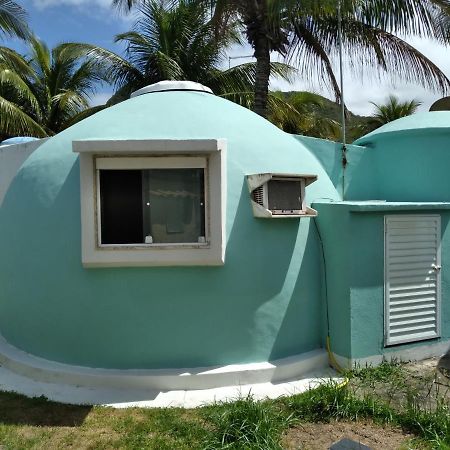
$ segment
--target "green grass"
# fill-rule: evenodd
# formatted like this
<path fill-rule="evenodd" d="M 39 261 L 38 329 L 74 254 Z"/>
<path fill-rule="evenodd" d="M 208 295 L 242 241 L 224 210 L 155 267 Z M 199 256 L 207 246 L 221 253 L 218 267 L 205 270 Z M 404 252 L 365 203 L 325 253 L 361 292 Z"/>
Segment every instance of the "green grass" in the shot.
<path fill-rule="evenodd" d="M 294 417 L 299 419 L 304 422 L 328 422 L 332 420 L 339 420 L 354 421 L 371 418 L 374 422 L 383 424 L 396 422 L 393 410 L 383 403 L 369 396 L 362 399 L 357 398 L 347 387 L 342 387 L 335 383 L 330 382 L 306 393 L 286 398 L 281 400 Z"/>
<path fill-rule="evenodd" d="M 355 366 L 353 370 L 348 371 L 344 374 L 349 378 L 356 378 L 367 384 L 372 385 L 377 382 L 390 383 L 390 384 L 400 381 L 404 384 L 405 380 L 405 376 L 404 365 L 395 360 L 390 362 L 384 360 L 378 367 L 363 366 L 365 367 Z"/>
<path fill-rule="evenodd" d="M 220 448 L 229 449 L 245 449 L 252 450 L 281 449 L 280 441 L 282 432 L 294 423 L 293 414 L 288 414 L 279 402 L 269 400 L 261 402 L 256 401 L 252 396 L 238 398 L 234 403 L 223 403 L 203 408 L 202 414 L 206 421 L 212 425 L 212 431 L 204 443 L 204 449 L 211 450 Z"/>
<path fill-rule="evenodd" d="M 16 394 L 0 393 L 0 447 L 5 449 L 58 448 L 97 449 L 190 449 L 218 449 L 279 450 L 289 430 L 310 422 L 354 421 L 356 427 L 358 421 L 368 421 L 380 426 L 393 425 L 413 434 L 419 447 L 444 450 L 450 450 L 450 412 L 447 393 L 426 406 L 414 387 L 410 388 L 407 381 L 409 376 L 403 365 L 386 363 L 376 368 L 358 368 L 348 374 L 350 378 L 349 384 L 343 387 L 331 382 L 305 393 L 276 400 L 256 401 L 252 396 L 240 397 L 231 403 L 219 403 L 194 410 L 175 409 L 147 409 L 135 408 L 123 410 L 98 407 L 62 405 L 50 402 L 43 398 L 29 399 Z M 402 382 L 401 402 L 390 403 L 387 391 Z M 380 386 L 386 388 L 380 394 L 377 390 Z M 431 395 L 438 395 L 437 391 L 430 391 Z"/>

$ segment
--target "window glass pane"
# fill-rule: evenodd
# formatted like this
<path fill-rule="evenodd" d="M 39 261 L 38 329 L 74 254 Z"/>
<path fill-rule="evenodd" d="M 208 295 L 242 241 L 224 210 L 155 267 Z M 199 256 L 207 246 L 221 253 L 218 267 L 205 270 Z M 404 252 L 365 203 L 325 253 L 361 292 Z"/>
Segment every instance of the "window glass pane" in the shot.
<path fill-rule="evenodd" d="M 153 169 L 143 171 L 144 224 L 144 232 L 147 242 L 160 243 L 195 243 L 204 242 L 205 233 L 204 204 L 204 169 Z"/>
<path fill-rule="evenodd" d="M 101 238 L 101 244 L 136 244 L 205 243 L 205 235 L 204 169 L 154 169 L 150 170 L 100 170 Z"/>
<path fill-rule="evenodd" d="M 101 222 L 101 240 L 102 244 L 115 244 L 142 243 L 144 239 L 142 225 L 142 181 L 141 172 L 136 170 L 100 170 Z"/>

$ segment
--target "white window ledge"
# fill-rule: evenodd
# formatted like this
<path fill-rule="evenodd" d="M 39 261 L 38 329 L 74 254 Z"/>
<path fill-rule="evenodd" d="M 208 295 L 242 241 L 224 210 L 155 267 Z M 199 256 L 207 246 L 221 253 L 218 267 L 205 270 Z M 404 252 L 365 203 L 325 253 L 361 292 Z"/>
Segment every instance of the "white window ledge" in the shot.
<path fill-rule="evenodd" d="M 122 154 L 126 155 L 131 154 L 186 154 L 184 153 L 195 154 L 211 153 L 225 150 L 226 144 L 226 139 L 153 139 L 151 140 L 81 140 L 73 141 L 73 151 L 77 153 L 114 154 Z"/>

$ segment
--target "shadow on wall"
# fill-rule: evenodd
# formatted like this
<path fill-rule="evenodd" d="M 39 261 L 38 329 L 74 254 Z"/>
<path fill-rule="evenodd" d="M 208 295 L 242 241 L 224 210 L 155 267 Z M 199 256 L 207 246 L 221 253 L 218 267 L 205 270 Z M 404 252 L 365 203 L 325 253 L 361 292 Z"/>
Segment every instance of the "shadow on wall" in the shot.
<path fill-rule="evenodd" d="M 295 283 L 285 302 L 282 321 L 275 338 L 270 356 L 270 360 L 298 354 L 323 347 L 323 330 L 324 324 L 323 317 L 324 311 L 323 298 L 323 283 L 321 252 L 318 236 L 314 226 L 313 219 L 300 219 L 300 230 L 297 243 L 295 247 L 295 252 L 292 256 L 292 260 L 297 260 L 300 266 L 298 271 L 292 274 L 295 278 Z"/>

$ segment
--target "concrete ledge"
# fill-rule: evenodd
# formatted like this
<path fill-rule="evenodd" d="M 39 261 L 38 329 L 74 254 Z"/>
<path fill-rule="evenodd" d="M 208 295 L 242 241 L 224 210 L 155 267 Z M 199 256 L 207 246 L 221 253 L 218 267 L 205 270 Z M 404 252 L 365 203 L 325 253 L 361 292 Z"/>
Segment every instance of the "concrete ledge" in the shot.
<path fill-rule="evenodd" d="M 166 391 L 179 390 L 196 390 L 264 383 L 275 383 L 287 380 L 298 380 L 310 372 L 325 370 L 329 364 L 326 352 L 321 349 L 299 355 L 270 362 L 266 362 L 218 367 L 209 367 L 178 369 L 146 370 L 137 369 L 133 370 L 98 369 L 64 364 L 51 361 L 31 355 L 20 350 L 8 343 L 4 338 L 0 336 L 0 364 L 13 372 L 36 381 L 92 388 L 135 389 L 150 389 Z"/>
<path fill-rule="evenodd" d="M 383 354 L 370 356 L 361 358 L 349 358 L 333 353 L 337 361 L 341 367 L 350 369 L 355 366 L 376 366 L 380 364 L 384 361 L 392 361 L 394 360 L 406 362 L 411 361 L 418 361 L 434 357 L 439 357 L 445 354 L 450 349 L 450 341 L 438 341 L 431 343 L 419 345 L 412 347 L 404 348 L 404 346 L 400 346 L 385 348 Z"/>
<path fill-rule="evenodd" d="M 312 206 L 317 207 L 318 205 L 324 207 L 337 207 L 353 213 L 376 213 L 388 211 L 414 211 L 445 210 L 450 210 L 450 202 L 389 202 L 381 200 L 368 200 L 366 201 L 321 201 L 313 202 Z"/>

